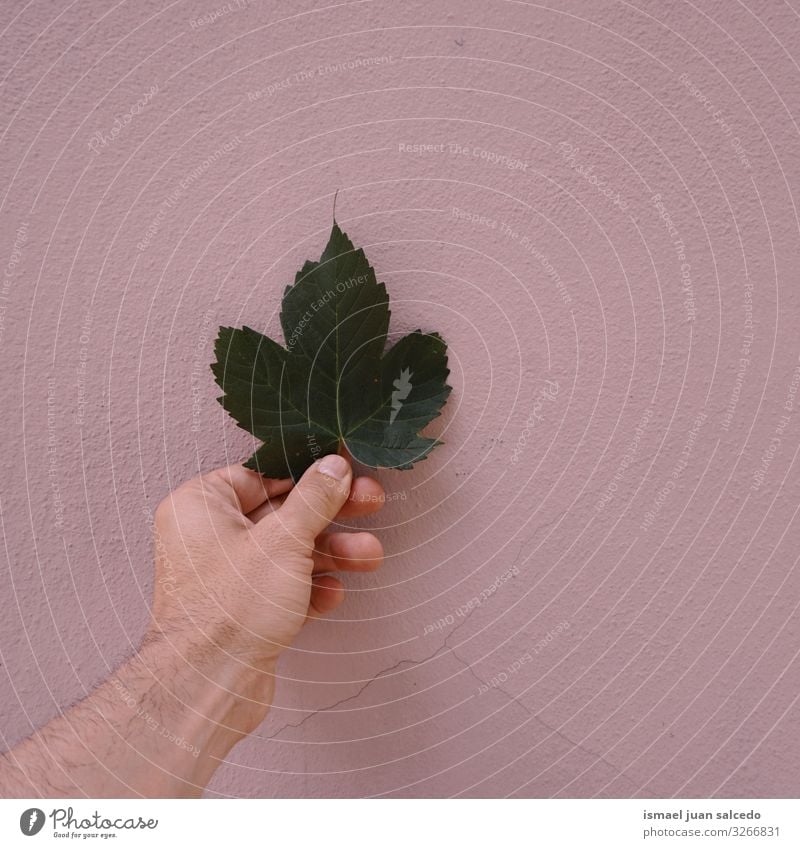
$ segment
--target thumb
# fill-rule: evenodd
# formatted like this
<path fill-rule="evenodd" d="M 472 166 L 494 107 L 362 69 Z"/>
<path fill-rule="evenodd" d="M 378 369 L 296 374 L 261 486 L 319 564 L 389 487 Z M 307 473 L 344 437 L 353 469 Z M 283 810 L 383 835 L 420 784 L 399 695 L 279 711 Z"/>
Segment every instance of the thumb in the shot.
<path fill-rule="evenodd" d="M 296 536 L 308 544 L 313 545 L 316 538 L 331 522 L 347 500 L 352 482 L 352 472 L 350 464 L 344 457 L 332 454 L 323 458 L 307 469 L 296 486 L 291 490 L 279 511 L 280 518 Z"/>

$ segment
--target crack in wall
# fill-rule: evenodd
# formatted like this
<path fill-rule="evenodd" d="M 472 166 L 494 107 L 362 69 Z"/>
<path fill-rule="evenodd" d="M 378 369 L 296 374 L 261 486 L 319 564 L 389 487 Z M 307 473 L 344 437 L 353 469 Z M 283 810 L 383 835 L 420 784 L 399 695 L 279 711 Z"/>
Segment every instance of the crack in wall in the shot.
<path fill-rule="evenodd" d="M 290 722 L 283 725 L 271 734 L 260 738 L 265 739 L 275 739 L 286 730 L 299 728 L 312 718 L 324 712 L 332 712 L 345 703 L 358 699 L 368 687 L 378 680 L 396 670 L 404 664 L 408 664 L 410 668 L 421 665 L 433 660 L 445 650 L 449 648 L 449 641 L 467 622 L 477 608 L 468 613 L 464 618 L 450 633 L 433 653 L 420 659 L 414 659 L 408 658 L 400 660 L 388 668 L 382 669 L 360 687 L 357 692 L 327 706 L 309 712 L 298 722 Z"/>
<path fill-rule="evenodd" d="M 355 693 L 331 704 L 309 712 L 298 722 L 285 724 L 269 735 L 262 737 L 264 739 L 275 739 L 286 730 L 298 728 L 314 717 L 322 713 L 332 712 L 345 703 L 358 699 L 366 689 L 379 679 L 398 669 L 402 665 L 407 664 L 411 667 L 417 666 L 436 658 L 447 646 L 443 644 L 431 655 L 418 660 L 408 659 L 403 659 L 391 666 L 378 672 L 361 686 Z"/>
<path fill-rule="evenodd" d="M 431 654 L 420 659 L 405 658 L 378 672 L 361 686 L 356 692 L 329 705 L 310 711 L 299 722 L 289 722 L 283 725 L 270 734 L 260 738 L 271 740 L 276 739 L 285 731 L 299 728 L 321 713 L 333 712 L 346 703 L 357 700 L 373 683 L 406 665 L 410 668 L 422 665 L 435 659 L 447 649 L 481 686 L 489 685 L 477 673 L 471 664 L 458 654 L 449 644 L 457 632 L 464 626 L 479 607 L 475 607 L 466 614 L 463 619 L 445 638 L 440 646 Z M 601 754 L 588 748 L 549 724 L 527 706 L 524 702 L 498 684 L 492 688 L 497 689 L 510 701 L 516 704 L 543 727 L 572 747 L 604 764 L 639 792 L 643 789 L 619 767 L 612 763 Z M 527 545 L 524 541 L 520 546 L 511 568 L 518 564 Z M 542 528 L 537 527 L 536 534 Z"/>

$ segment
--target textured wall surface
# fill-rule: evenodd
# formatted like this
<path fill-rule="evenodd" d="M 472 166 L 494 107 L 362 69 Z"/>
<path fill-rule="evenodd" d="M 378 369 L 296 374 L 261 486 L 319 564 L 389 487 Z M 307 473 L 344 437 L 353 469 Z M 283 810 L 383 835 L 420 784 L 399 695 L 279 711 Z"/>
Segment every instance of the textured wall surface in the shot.
<path fill-rule="evenodd" d="M 363 522 L 382 533 L 388 560 L 380 573 L 347 577 L 350 596 L 332 619 L 313 625 L 283 661 L 276 706 L 259 732 L 236 748 L 208 789 L 209 796 L 784 796 L 796 794 L 800 772 L 799 545 L 800 229 L 796 200 L 800 186 L 800 17 L 794 2 L 510 2 L 267 2 L 91 2 L 9 6 L 2 35 L 0 355 L 3 363 L 0 731 L 9 746 L 89 690 L 134 648 L 143 630 L 152 581 L 150 512 L 171 487 L 200 471 L 245 458 L 251 441 L 221 412 L 208 366 L 216 326 L 246 322 L 276 334 L 278 295 L 305 258 L 318 256 L 329 231 L 333 193 L 339 187 L 337 217 L 391 289 L 394 329 L 438 329 L 450 344 L 454 391 L 444 416 L 430 428 L 447 442 L 412 472 L 379 473 L 390 495 L 384 512 Z"/>

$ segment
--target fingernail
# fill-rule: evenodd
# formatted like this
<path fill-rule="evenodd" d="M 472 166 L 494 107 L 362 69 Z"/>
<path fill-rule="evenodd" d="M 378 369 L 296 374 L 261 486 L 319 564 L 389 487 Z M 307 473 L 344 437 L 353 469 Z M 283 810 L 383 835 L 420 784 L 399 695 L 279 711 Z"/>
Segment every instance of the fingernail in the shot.
<path fill-rule="evenodd" d="M 334 479 L 341 481 L 346 477 L 349 471 L 349 465 L 344 458 L 335 454 L 324 457 L 318 465 L 318 472 Z"/>

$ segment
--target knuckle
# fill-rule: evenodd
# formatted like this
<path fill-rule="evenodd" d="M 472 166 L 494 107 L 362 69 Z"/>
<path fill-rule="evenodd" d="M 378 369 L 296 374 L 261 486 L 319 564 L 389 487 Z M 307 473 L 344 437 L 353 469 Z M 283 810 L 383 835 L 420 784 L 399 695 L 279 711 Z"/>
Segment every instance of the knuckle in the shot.
<path fill-rule="evenodd" d="M 154 515 L 156 525 L 165 526 L 172 523 L 175 518 L 175 505 L 173 496 L 167 496 L 157 505 Z"/>

